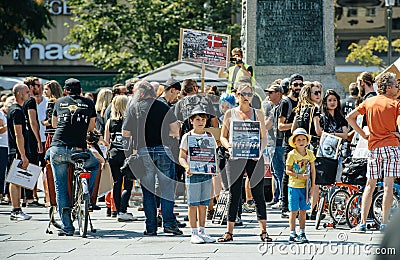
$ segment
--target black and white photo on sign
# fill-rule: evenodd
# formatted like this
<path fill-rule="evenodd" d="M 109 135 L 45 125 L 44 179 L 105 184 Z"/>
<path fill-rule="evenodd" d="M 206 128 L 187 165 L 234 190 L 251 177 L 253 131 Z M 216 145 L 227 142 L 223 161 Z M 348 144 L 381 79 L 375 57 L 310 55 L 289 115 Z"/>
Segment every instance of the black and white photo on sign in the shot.
<path fill-rule="evenodd" d="M 188 135 L 188 154 L 190 169 L 190 173 L 197 174 L 217 174 L 216 146 L 215 140 L 213 137 L 203 136 L 194 136 Z"/>
<path fill-rule="evenodd" d="M 260 121 L 233 121 L 232 146 L 232 158 L 240 159 L 246 159 L 259 158 L 260 156 Z"/>
<path fill-rule="evenodd" d="M 338 160 L 339 151 L 341 143 L 342 138 L 323 132 L 321 136 L 320 141 L 320 143 L 317 152 L 317 156 L 315 157 L 322 157 L 336 160 L 337 158 Z"/>
<path fill-rule="evenodd" d="M 230 46 L 230 35 L 196 30 L 188 29 L 181 29 L 181 35 L 179 53 L 179 60 L 187 62 L 204 64 L 213 66 L 222 67 L 228 67 L 229 52 Z"/>

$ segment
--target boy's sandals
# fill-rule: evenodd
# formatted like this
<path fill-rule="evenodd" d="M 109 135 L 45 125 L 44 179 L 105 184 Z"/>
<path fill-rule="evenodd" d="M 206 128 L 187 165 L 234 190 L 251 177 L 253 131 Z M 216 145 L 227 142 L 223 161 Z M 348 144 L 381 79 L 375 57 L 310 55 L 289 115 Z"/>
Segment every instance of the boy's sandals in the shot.
<path fill-rule="evenodd" d="M 272 242 L 272 238 L 270 238 L 267 232 L 268 231 L 264 231 L 259 235 L 262 242 Z"/>
<path fill-rule="evenodd" d="M 223 242 L 221 243 L 226 242 L 233 241 L 233 234 L 229 232 L 225 232 L 223 236 L 219 238 L 218 238 L 217 242 Z"/>

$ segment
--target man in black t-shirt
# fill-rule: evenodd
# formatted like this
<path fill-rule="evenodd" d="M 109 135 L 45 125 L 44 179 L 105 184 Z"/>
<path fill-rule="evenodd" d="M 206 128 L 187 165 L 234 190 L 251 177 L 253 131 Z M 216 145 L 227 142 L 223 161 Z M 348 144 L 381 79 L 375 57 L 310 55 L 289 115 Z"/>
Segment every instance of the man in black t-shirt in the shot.
<path fill-rule="evenodd" d="M 352 82 L 349 86 L 349 97 L 341 101 L 341 105 L 342 111 L 343 116 L 345 117 L 356 107 L 356 103 L 358 99 L 359 91 L 358 87 L 356 82 Z"/>
<path fill-rule="evenodd" d="M 16 84 L 13 88 L 13 92 L 15 97 L 15 101 L 8 110 L 7 117 L 8 139 L 9 158 L 8 159 L 8 168 L 10 168 L 12 161 L 16 158 L 21 160 L 22 162 L 21 168 L 26 169 L 29 164 L 29 156 L 27 152 L 29 148 L 28 138 L 27 121 L 23 111 L 23 104 L 29 97 L 29 88 L 24 84 Z M 10 184 L 10 196 L 13 209 L 10 218 L 12 220 L 28 220 L 32 217 L 22 212 L 20 205 L 21 193 L 21 186 L 11 183 Z"/>
<path fill-rule="evenodd" d="M 48 151 L 50 158 L 53 174 L 55 179 L 57 204 L 62 223 L 61 229 L 58 235 L 73 235 L 74 229 L 71 219 L 70 201 L 68 191 L 68 165 L 74 162 L 70 159 L 72 154 L 86 150 L 87 146 L 86 141 L 87 132 L 92 131 L 95 127 L 95 122 L 96 114 L 93 101 L 81 96 L 81 86 L 79 80 L 71 78 L 65 81 L 64 92 L 66 96 L 58 99 L 55 105 L 52 118 L 52 125 L 55 130 L 51 145 Z M 90 194 L 93 194 L 94 185 L 99 167 L 99 162 L 88 149 L 87 151 L 91 156 L 85 163 L 84 168 L 90 172 L 89 187 Z"/>
<path fill-rule="evenodd" d="M 283 132 L 283 140 L 284 156 L 286 156 L 292 149 L 289 144 L 288 140 L 291 135 L 292 124 L 294 120 L 295 114 L 293 110 L 298 104 L 298 99 L 300 91 L 303 86 L 303 76 L 298 74 L 294 74 L 289 78 L 290 90 L 288 96 L 283 98 L 279 106 L 278 111 L 278 130 Z M 282 218 L 288 218 L 288 175 L 284 173 L 282 181 L 282 191 L 283 189 L 282 198 L 282 203 L 281 207 L 282 211 Z"/>
<path fill-rule="evenodd" d="M 172 160 L 173 156 L 169 147 L 165 146 L 163 141 L 171 132 L 178 133 L 179 125 L 174 114 L 169 112 L 171 108 L 162 101 L 155 99 L 156 95 L 152 86 L 146 81 L 142 81 L 135 84 L 135 94 L 131 103 L 127 110 L 127 113 L 122 126 L 122 135 L 125 137 L 132 137 L 134 147 L 144 164 L 146 174 L 140 180 L 143 193 L 143 205 L 146 218 L 146 226 L 145 235 L 153 236 L 157 235 L 157 226 L 156 184 L 156 178 L 158 179 L 159 185 L 164 233 L 171 233 L 175 235 L 181 235 L 184 233 L 178 228 L 175 215 L 173 214 L 174 204 L 175 165 Z"/>

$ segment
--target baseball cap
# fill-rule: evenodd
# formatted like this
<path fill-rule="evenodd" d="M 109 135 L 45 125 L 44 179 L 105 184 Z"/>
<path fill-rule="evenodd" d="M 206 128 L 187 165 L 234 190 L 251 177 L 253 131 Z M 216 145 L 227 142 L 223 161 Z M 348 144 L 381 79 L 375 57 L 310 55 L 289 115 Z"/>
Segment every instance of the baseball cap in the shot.
<path fill-rule="evenodd" d="M 173 80 L 168 80 L 164 83 L 165 89 L 166 90 L 167 90 L 171 88 L 174 88 L 180 91 L 181 89 L 181 85 L 179 81 Z"/>
<path fill-rule="evenodd" d="M 294 81 L 299 80 L 303 81 L 303 76 L 299 74 L 292 74 L 289 79 L 290 84 L 292 84 Z"/>
<path fill-rule="evenodd" d="M 277 85 L 271 85 L 266 89 L 263 91 L 268 92 L 278 92 L 283 93 L 283 90 L 281 86 L 276 84 Z"/>

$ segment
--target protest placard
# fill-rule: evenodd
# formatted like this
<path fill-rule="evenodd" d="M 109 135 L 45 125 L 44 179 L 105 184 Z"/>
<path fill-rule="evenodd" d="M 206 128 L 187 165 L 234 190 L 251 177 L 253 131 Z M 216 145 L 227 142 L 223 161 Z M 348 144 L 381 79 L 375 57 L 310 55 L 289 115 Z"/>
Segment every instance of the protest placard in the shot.
<path fill-rule="evenodd" d="M 260 148 L 261 144 L 260 135 L 260 121 L 233 121 L 232 146 L 232 158 L 239 159 L 245 159 L 260 158 Z"/>

